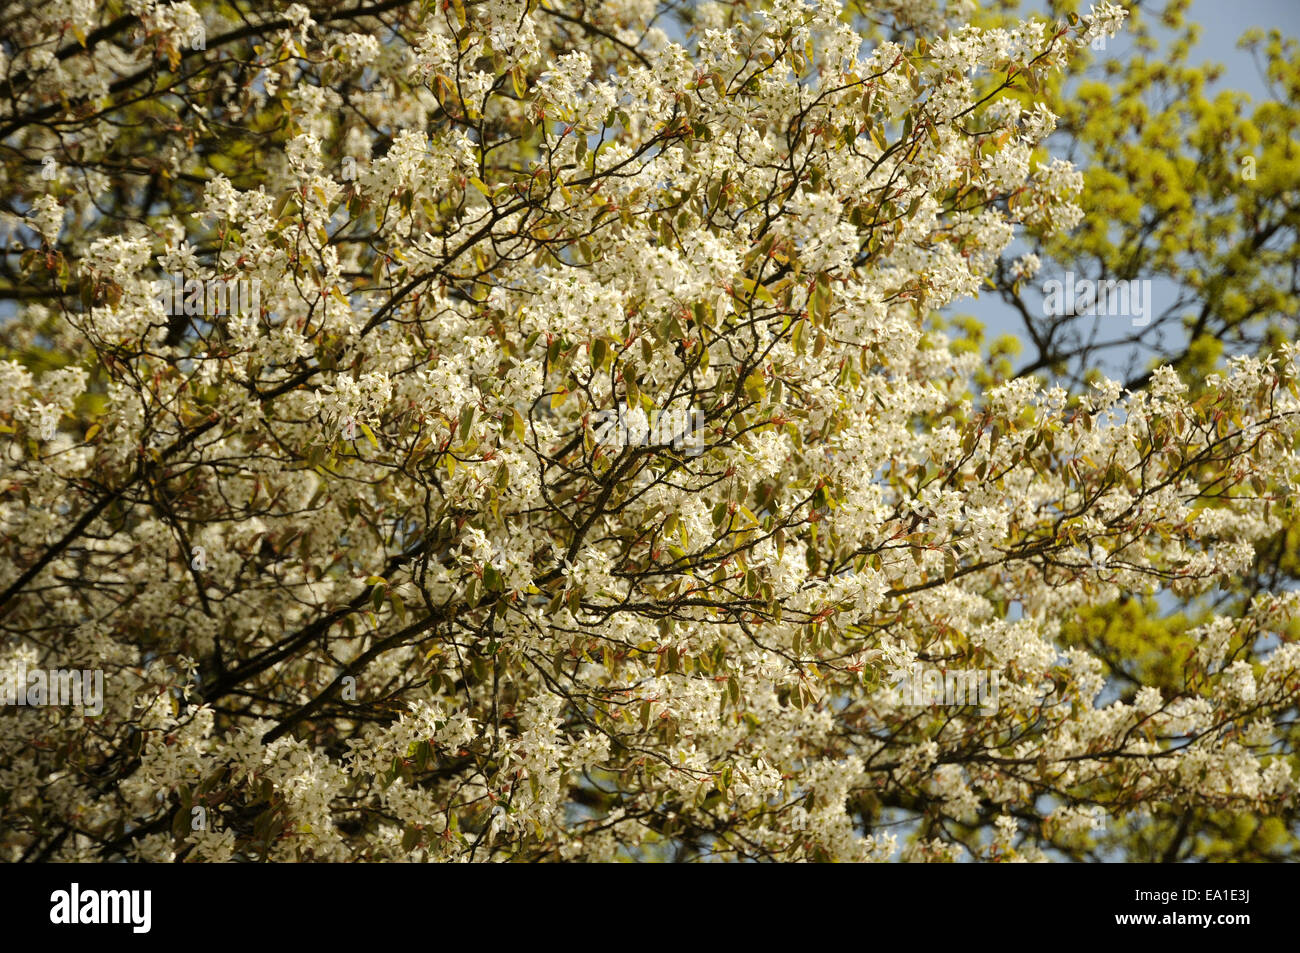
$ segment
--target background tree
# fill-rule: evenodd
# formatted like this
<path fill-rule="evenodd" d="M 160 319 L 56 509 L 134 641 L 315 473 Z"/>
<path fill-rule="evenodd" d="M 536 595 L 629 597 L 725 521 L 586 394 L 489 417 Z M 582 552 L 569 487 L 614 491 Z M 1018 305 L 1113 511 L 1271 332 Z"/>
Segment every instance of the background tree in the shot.
<path fill-rule="evenodd" d="M 1295 41 L 1278 30 L 1245 30 L 1238 44 L 1253 52 L 1268 94 L 1260 103 L 1223 85 L 1223 68 L 1189 62 L 1202 28 L 1188 18 L 1190 2 L 1132 3 L 1124 32 L 1132 42 L 1093 42 L 1037 91 L 1020 93 L 1026 105 L 1043 99 L 1060 118 L 1050 145 L 1082 166 L 1088 215 L 1073 232 L 1041 236 L 1024 232 L 1023 241 L 1001 257 L 991 282 L 1017 318 L 1023 333 L 994 342 L 982 382 L 987 387 L 1018 373 L 1059 380 L 1081 393 L 1103 367 L 1135 389 L 1147 385 L 1152 368 L 1171 362 L 1194 392 L 1234 354 L 1266 355 L 1296 336 L 1297 186 L 1300 182 L 1300 154 L 1296 139 L 1300 60 Z M 1172 690 L 1183 682 L 1183 671 L 1168 662 L 1195 652 L 1197 630 L 1217 613 L 1237 614 L 1257 593 L 1296 587 L 1300 528 L 1288 518 L 1269 539 L 1260 541 L 1251 570 L 1198 600 L 1128 598 L 1095 608 L 1065 631 L 1070 643 L 1086 647 L 1104 661 L 1108 678 L 1124 698 L 1152 680 Z M 1244 811 L 1233 816 L 1178 803 L 1141 822 L 1139 834 L 1098 841 L 1098 854 L 1144 860 L 1281 858 L 1295 855 L 1297 829 Z M 1150 281 L 1156 307 L 1149 325 L 1111 317 L 1043 314 L 1043 283 L 1070 270 L 1081 279 Z M 1013 3 L 981 9 L 976 23 L 1008 22 Z M 978 323 L 966 317 L 958 322 L 972 345 L 984 339 Z M 1052 3 L 1052 15 L 1068 16 L 1078 4 Z M 1232 650 L 1243 658 L 1258 658 L 1255 647 L 1243 643 Z M 1042 267 L 1024 269 L 1025 253 Z"/>

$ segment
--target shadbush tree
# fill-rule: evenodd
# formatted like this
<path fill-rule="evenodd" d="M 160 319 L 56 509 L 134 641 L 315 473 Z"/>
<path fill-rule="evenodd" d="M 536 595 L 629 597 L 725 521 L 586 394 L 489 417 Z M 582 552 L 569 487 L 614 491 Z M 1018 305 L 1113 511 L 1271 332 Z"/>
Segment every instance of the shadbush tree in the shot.
<path fill-rule="evenodd" d="M 1026 97 L 1124 19 L 1121 9 L 981 30 L 920 6 L 860 30 L 836 2 L 703 5 L 670 18 L 652 3 L 406 2 L 264 6 L 135 3 L 36 7 L 15 18 L 0 63 L 0 137 L 10 242 L 0 292 L 11 302 L 0 369 L 0 622 L 5 670 L 102 670 L 104 710 L 16 705 L 0 719 L 0 843 L 7 859 L 952 859 L 1038 859 L 1087 855 L 1098 828 L 1133 823 L 1172 803 L 1292 817 L 1297 789 L 1288 724 L 1300 693 L 1295 594 L 1261 590 L 1198 628 L 1193 651 L 1164 660 L 1177 677 L 1113 686 L 1096 654 L 1062 639 L 1063 629 L 1097 606 L 1161 592 L 1186 600 L 1238 579 L 1287 514 L 1297 474 L 1297 352 L 1286 342 L 1189 386 L 1167 367 L 1135 394 L 1102 379 L 1080 394 L 1025 378 L 980 387 L 980 358 L 926 323 L 932 311 L 981 288 L 1016 232 L 1045 240 L 1082 222 L 1081 173 L 1042 150 L 1056 117 Z M 998 694 L 974 701 L 899 691 L 934 672 L 982 673 Z"/>

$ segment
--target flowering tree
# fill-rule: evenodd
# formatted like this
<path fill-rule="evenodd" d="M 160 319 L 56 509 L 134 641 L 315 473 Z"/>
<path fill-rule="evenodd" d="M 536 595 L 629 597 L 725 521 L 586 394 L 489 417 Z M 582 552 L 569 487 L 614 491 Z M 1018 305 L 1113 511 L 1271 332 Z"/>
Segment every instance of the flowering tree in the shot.
<path fill-rule="evenodd" d="M 50 4 L 19 16 L 3 51 L 0 121 L 11 250 L 0 275 L 17 315 L 3 327 L 0 606 L 5 671 L 103 670 L 103 709 L 16 707 L 0 719 L 0 839 L 6 859 L 889 859 L 1084 857 L 1098 828 L 1136 822 L 1161 805 L 1194 803 L 1291 818 L 1297 791 L 1289 716 L 1300 695 L 1296 597 L 1265 590 L 1204 622 L 1170 680 L 1111 685 L 1097 655 L 1060 637 L 1080 613 L 1139 594 L 1190 598 L 1233 583 L 1286 516 L 1297 473 L 1297 351 L 1289 345 L 1236 360 L 1192 391 L 1167 367 L 1136 394 L 1103 380 L 1078 395 L 1025 378 L 979 387 L 980 358 L 926 323 L 934 309 L 980 290 L 1016 232 L 1045 239 L 1080 223 L 1080 173 L 1040 147 L 1056 117 L 1025 98 L 1123 20 L 1122 9 L 983 30 L 910 5 L 867 25 L 832 1 L 702 5 L 670 18 L 652 3 L 396 2 L 258 11 L 135 0 L 124 5 Z M 894 686 L 930 671 L 981 671 L 998 693 L 966 706 Z"/>

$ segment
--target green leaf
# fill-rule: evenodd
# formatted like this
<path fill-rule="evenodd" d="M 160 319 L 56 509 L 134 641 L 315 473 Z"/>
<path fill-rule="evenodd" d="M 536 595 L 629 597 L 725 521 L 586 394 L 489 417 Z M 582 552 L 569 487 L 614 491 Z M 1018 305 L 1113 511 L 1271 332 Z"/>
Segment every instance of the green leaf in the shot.
<path fill-rule="evenodd" d="M 402 838 L 401 843 L 403 850 L 410 852 L 420 843 L 420 833 L 414 826 L 410 826 L 405 829 Z"/>

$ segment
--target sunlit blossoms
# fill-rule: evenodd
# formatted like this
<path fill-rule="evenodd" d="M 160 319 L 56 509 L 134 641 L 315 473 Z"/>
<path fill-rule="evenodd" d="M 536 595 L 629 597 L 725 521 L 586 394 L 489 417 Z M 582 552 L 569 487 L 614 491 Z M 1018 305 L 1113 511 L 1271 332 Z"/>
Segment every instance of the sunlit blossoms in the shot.
<path fill-rule="evenodd" d="M 1265 813 L 1295 806 L 1297 775 L 1274 751 L 1275 727 L 1300 699 L 1299 599 L 1279 590 L 1204 626 L 1178 690 L 1108 683 L 1088 649 L 1059 642 L 1062 625 L 1086 608 L 1133 597 L 1198 598 L 1250 565 L 1256 542 L 1275 532 L 1300 479 L 1296 348 L 1236 361 L 1194 393 L 1165 371 L 1137 394 L 1100 379 L 1083 395 L 1023 378 L 984 393 L 972 380 L 981 359 L 935 328 L 933 310 L 976 292 L 1018 232 L 1072 229 L 1087 207 L 1078 170 L 1044 148 L 1056 117 L 1019 100 L 1096 37 L 1120 30 L 1125 12 L 1106 3 L 1087 16 L 981 31 L 924 4 L 902 5 L 888 39 L 830 0 L 713 5 L 671 27 L 650 3 L 417 2 L 376 12 L 266 3 L 245 27 L 213 5 L 137 2 L 119 20 L 89 5 L 38 8 L 18 21 L 0 104 L 7 241 L 20 243 L 22 294 L 0 333 L 0 664 L 104 670 L 103 713 L 23 708 L 0 717 L 0 851 L 5 859 L 586 860 L 682 858 L 820 860 L 1044 859 L 1110 822 L 1184 799 Z M 154 283 L 172 275 L 257 284 L 257 308 L 188 314 L 161 306 Z M 895 690 L 908 671 L 995 675 L 995 704 L 923 705 Z M 682 419 L 699 410 L 698 448 L 619 434 L 601 421 Z M 182 42 L 202 22 L 204 47 Z"/>

